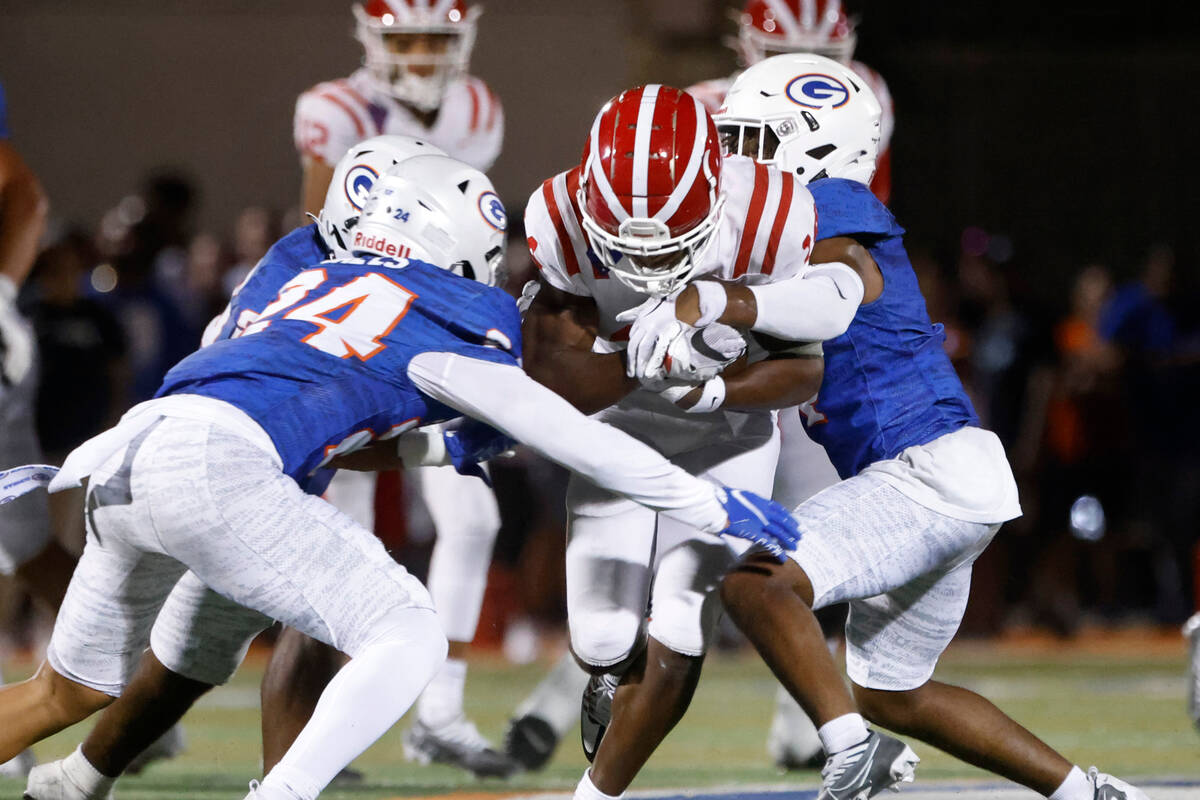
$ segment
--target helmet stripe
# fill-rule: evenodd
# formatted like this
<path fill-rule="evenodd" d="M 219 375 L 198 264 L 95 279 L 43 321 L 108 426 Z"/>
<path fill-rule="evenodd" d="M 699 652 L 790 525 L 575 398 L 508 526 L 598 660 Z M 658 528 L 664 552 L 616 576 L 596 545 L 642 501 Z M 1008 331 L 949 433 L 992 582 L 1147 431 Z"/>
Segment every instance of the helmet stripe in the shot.
<path fill-rule="evenodd" d="M 695 132 L 693 147 L 683 175 L 676 185 L 665 205 L 653 217 L 667 224 L 689 194 L 706 159 L 705 148 L 709 130 L 707 113 L 698 100 L 688 95 L 693 100 Z M 716 203 L 714 188 L 710 186 L 711 202 Z"/>
<path fill-rule="evenodd" d="M 610 212 L 618 223 L 622 222 L 629 218 L 629 214 L 621 204 L 612 187 L 605 172 L 599 151 L 600 129 L 604 114 L 603 109 L 594 121 L 590 137 L 590 150 L 587 162 L 584 166 L 584 172 L 583 179 L 593 184 L 598 189 Z"/>
<path fill-rule="evenodd" d="M 785 0 L 765 0 L 766 4 L 774 14 L 776 21 L 782 27 L 785 38 L 799 35 L 803 30 L 802 23 L 797 18 Z M 807 1 L 804 5 L 804 11 L 811 11 L 811 5 Z"/>
<path fill-rule="evenodd" d="M 658 97 L 661 86 L 657 84 L 651 84 L 644 87 L 638 109 L 634 141 L 632 183 L 632 217 L 650 217 L 648 209 L 649 163 L 654 116 L 658 101 Z"/>

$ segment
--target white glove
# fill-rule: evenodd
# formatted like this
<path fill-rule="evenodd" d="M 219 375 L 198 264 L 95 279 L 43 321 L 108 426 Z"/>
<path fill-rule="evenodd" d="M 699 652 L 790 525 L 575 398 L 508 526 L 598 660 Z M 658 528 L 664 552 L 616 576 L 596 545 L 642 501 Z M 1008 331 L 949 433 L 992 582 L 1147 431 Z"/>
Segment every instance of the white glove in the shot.
<path fill-rule="evenodd" d="M 0 355 L 0 376 L 5 387 L 15 386 L 27 375 L 32 367 L 35 349 L 34 338 L 29 324 L 16 308 L 16 287 L 8 277 L 0 276 Z"/>
<path fill-rule="evenodd" d="M 664 371 L 662 366 L 669 343 L 687 327 L 676 319 L 675 300 L 670 298 L 649 298 L 640 305 L 620 313 L 615 319 L 619 322 L 632 322 L 627 353 L 627 375 L 638 379 L 663 377 Z"/>
<path fill-rule="evenodd" d="M 722 323 L 715 323 L 701 328 L 688 326 L 667 344 L 663 365 L 664 377 L 699 383 L 704 382 L 716 376 L 727 366 L 742 356 L 747 348 L 746 338 L 736 329 Z"/>

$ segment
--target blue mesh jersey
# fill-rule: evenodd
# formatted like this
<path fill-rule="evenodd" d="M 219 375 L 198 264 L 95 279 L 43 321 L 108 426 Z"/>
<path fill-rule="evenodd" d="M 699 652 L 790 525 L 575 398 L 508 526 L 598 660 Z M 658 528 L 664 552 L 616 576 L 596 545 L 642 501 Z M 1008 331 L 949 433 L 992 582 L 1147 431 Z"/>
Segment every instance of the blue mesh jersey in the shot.
<path fill-rule="evenodd" d="M 7 107 L 3 84 L 0 84 L 0 140 L 4 140 L 10 137 L 7 118 Z"/>
<path fill-rule="evenodd" d="M 352 451 L 374 439 L 388 438 L 416 426 L 453 419 L 459 413 L 421 394 L 407 378 L 409 360 L 422 352 L 448 352 L 497 363 L 518 365 L 521 356 L 520 315 L 510 295 L 420 261 L 375 258 L 320 262 L 270 286 L 252 276 L 237 294 L 241 313 L 230 315 L 236 330 L 183 360 L 167 374 L 157 396 L 192 393 L 221 399 L 243 410 L 268 432 L 283 461 L 283 469 L 307 491 L 319 494 L 333 474 L 323 466 L 338 454 Z"/>
<path fill-rule="evenodd" d="M 824 343 L 825 374 L 814 408 L 805 408 L 803 416 L 809 435 L 824 447 L 842 479 L 855 475 L 873 462 L 896 457 L 907 447 L 924 444 L 962 427 L 979 425 L 978 418 L 944 349 L 943 325 L 931 323 L 919 286 L 902 241 L 903 230 L 865 184 L 842 179 L 823 179 L 809 184 L 818 212 L 818 240 L 836 237 L 853 237 L 867 248 L 884 276 L 884 290 L 877 300 L 860 306 L 846 333 Z"/>
<path fill-rule="evenodd" d="M 328 258 L 330 254 L 321 237 L 317 225 L 315 223 L 297 228 L 284 236 L 273 244 L 235 291 L 229 303 L 229 313 L 216 339 L 228 339 L 246 325 L 238 322 L 247 315 L 255 316 L 273 300 L 282 286 L 303 270 Z"/>

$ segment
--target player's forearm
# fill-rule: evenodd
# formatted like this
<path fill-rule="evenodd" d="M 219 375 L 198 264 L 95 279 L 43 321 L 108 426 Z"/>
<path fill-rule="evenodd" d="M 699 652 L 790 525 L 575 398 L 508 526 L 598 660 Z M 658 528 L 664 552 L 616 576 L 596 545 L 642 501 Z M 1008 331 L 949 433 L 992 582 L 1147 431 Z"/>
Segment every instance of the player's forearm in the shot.
<path fill-rule="evenodd" d="M 495 428 L 559 464 L 590 479 L 596 485 L 702 529 L 714 532 L 724 527 L 726 518 L 711 484 L 682 471 L 657 452 L 616 429 L 583 416 L 564 399 L 514 367 L 443 353 L 425 353 L 411 360 L 409 376 L 423 393 Z"/>
<path fill-rule="evenodd" d="M 16 287 L 20 286 L 33 265 L 49 208 L 48 201 L 36 177 L 18 161 L 9 172 L 10 176 L 0 192 L 0 273 L 11 280 Z"/>
<path fill-rule="evenodd" d="M 746 328 L 790 341 L 824 341 L 840 335 L 848 328 L 863 298 L 863 283 L 852 268 L 842 264 L 815 265 L 803 275 L 783 281 L 751 287 L 707 281 L 688 286 L 676 300 L 676 317 L 687 324 L 715 321 L 741 328 Z"/>
<path fill-rule="evenodd" d="M 803 403 L 818 393 L 823 377 L 823 359 L 811 357 L 795 357 L 762 361 L 731 377 L 726 378 L 726 399 L 723 407 L 730 410 L 767 410 L 785 408 Z"/>
<path fill-rule="evenodd" d="M 592 414 L 619 401 L 639 386 L 638 380 L 627 377 L 624 359 L 622 353 L 600 354 L 563 347 L 554 349 L 535 360 L 526 360 L 525 368 L 530 377 L 562 397 L 583 413 Z"/>

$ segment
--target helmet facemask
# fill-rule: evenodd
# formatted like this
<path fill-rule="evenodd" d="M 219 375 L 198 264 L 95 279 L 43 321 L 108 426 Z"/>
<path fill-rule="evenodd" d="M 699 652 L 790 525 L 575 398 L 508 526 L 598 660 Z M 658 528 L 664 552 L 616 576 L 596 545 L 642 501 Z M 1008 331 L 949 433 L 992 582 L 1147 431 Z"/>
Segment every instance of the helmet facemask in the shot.
<path fill-rule="evenodd" d="M 422 111 L 431 111 L 439 107 L 447 87 L 466 73 L 474 44 L 479 7 L 473 7 L 464 14 L 457 9 L 448 11 L 451 19 L 417 24 L 399 21 L 388 14 L 378 17 L 371 15 L 359 4 L 353 9 L 356 17 L 356 36 L 365 49 L 364 63 L 376 85 L 387 94 Z"/>

